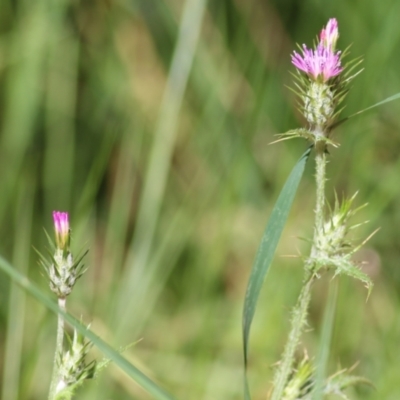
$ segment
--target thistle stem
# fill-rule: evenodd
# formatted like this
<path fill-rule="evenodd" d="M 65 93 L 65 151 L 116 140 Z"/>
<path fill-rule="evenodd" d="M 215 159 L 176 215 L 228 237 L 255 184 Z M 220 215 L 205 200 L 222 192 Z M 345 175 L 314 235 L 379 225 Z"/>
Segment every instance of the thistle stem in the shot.
<path fill-rule="evenodd" d="M 298 298 L 297 303 L 292 312 L 291 327 L 287 343 L 284 350 L 280 364 L 275 375 L 271 400 L 280 400 L 283 398 L 285 387 L 287 383 L 293 367 L 295 357 L 295 353 L 305 326 L 306 326 L 308 309 L 311 297 L 311 290 L 315 277 L 314 270 L 314 266 L 307 263 L 305 265 L 305 275 L 302 288 Z M 315 214 L 314 237 L 313 244 L 311 250 L 311 258 L 318 251 L 317 244 L 317 236 L 323 230 L 324 224 L 324 216 L 326 169 L 326 162 L 325 145 L 317 142 L 315 147 L 316 151 L 316 199 Z"/>
<path fill-rule="evenodd" d="M 294 363 L 294 355 L 307 319 L 307 312 L 311 296 L 311 288 L 314 278 L 314 277 L 307 272 L 308 276 L 305 280 L 296 305 L 293 310 L 291 325 L 291 330 L 289 334 L 288 340 L 283 353 L 281 361 L 274 380 L 274 387 L 271 400 L 281 400 L 283 393 Z"/>
<path fill-rule="evenodd" d="M 53 400 L 56 398 L 57 390 L 57 386 L 59 379 L 59 365 L 58 365 L 60 357 L 63 352 L 64 325 L 64 320 L 60 313 L 58 315 L 57 331 L 56 342 L 56 346 L 54 360 L 52 377 L 49 394 L 48 400 Z M 62 298 L 58 298 L 58 305 L 61 310 L 66 311 L 66 297 Z"/>
<path fill-rule="evenodd" d="M 319 148 L 318 143 L 316 145 L 316 155 L 315 159 L 316 163 L 316 196 L 315 219 L 315 226 L 314 233 L 313 250 L 315 250 L 315 244 L 317 235 L 323 231 L 324 221 L 324 215 L 325 193 L 326 169 L 326 162 L 325 146 Z"/>

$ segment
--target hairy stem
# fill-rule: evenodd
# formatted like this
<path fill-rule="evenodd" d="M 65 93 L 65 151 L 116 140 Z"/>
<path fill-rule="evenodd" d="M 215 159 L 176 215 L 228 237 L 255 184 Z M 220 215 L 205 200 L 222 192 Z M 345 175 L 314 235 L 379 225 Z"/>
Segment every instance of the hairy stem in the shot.
<path fill-rule="evenodd" d="M 59 368 L 58 364 L 61 354 L 62 356 L 63 350 L 64 326 L 64 320 L 60 313 L 58 315 L 57 332 L 56 342 L 56 346 L 54 360 L 52 378 L 50 386 L 49 396 L 48 399 L 53 400 L 56 398 L 57 386 L 59 379 Z M 66 312 L 66 298 L 59 298 L 58 301 L 59 308 Z"/>
<path fill-rule="evenodd" d="M 315 225 L 313 246 L 313 250 L 315 250 L 316 239 L 319 233 L 323 232 L 324 220 L 324 215 L 325 193 L 326 169 L 326 155 L 324 149 L 319 149 L 316 145 L 316 176 L 316 196 L 315 219 Z"/>
<path fill-rule="evenodd" d="M 307 319 L 307 312 L 311 296 L 311 288 L 313 281 L 313 276 L 309 276 L 305 281 L 301 291 L 296 305 L 293 311 L 291 323 L 291 330 L 289 334 L 288 340 L 283 353 L 281 361 L 274 380 L 274 387 L 271 400 L 279 400 L 281 399 L 294 362 L 294 355 Z"/>
<path fill-rule="evenodd" d="M 291 327 L 287 343 L 284 350 L 280 364 L 275 375 L 271 400 L 281 400 L 293 366 L 295 357 L 295 352 L 307 321 L 307 314 L 311 296 L 311 288 L 315 277 L 314 270 L 314 266 L 306 263 L 305 268 L 305 276 L 300 294 L 298 298 L 297 303 L 292 312 Z M 317 242 L 318 236 L 323 230 L 324 224 L 324 216 L 326 169 L 326 157 L 324 144 L 320 145 L 316 142 L 316 201 L 315 214 L 314 237 L 313 244 L 311 250 L 311 260 L 318 250 Z"/>

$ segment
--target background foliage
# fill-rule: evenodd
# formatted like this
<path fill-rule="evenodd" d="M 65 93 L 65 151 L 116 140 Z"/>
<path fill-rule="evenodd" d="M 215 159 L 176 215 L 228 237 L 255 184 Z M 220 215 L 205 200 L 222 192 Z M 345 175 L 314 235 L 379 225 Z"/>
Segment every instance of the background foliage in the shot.
<path fill-rule="evenodd" d="M 273 135 L 302 125 L 293 94 L 284 86 L 291 84 L 290 54 L 296 43 L 310 42 L 330 17 L 338 18 L 341 37 L 338 44 L 342 49 L 352 43 L 351 56 L 363 56 L 365 71 L 355 80 L 343 115 L 347 115 L 400 91 L 399 25 L 400 3 L 394 0 L 338 1 L 304 0 L 266 1 L 252 0 L 57 0 L 0 0 L 0 253 L 47 291 L 32 245 L 42 250 L 46 245 L 43 227 L 52 231 L 51 210 L 70 211 L 76 251 L 89 245 L 88 270 L 69 299 L 69 311 L 91 323 L 92 329 L 117 348 L 136 342 L 124 355 L 180 399 L 242 399 L 241 311 L 247 279 L 264 226 L 285 179 L 307 144 L 298 140 L 269 146 Z M 398 233 L 400 210 L 398 178 L 400 171 L 399 103 L 391 103 L 342 125 L 335 134 L 342 147 L 333 151 L 327 174 L 339 194 L 359 192 L 358 203 L 370 203 L 356 218 L 371 221 L 357 230 L 356 237 L 362 238 L 378 227 L 382 229 L 359 255 L 377 285 L 366 304 L 366 289 L 349 279 L 341 278 L 329 370 L 361 363 L 354 372 L 372 380 L 377 390 L 361 387 L 350 394 L 355 399 L 399 399 L 400 279 Z M 286 337 L 289 313 L 301 287 L 301 259 L 283 256 L 306 254 L 309 245 L 297 237 L 310 237 L 312 231 L 313 191 L 313 167 L 310 161 L 298 193 L 256 313 L 250 345 L 249 375 L 254 399 L 265 398 L 272 376 L 272 364 L 278 360 Z M 54 347 L 56 318 L 2 276 L 0 283 L 1 390 L 3 399 L 43 399 L 47 394 Z M 81 399 L 146 399 L 150 397 L 112 365 L 97 382 L 89 382 L 80 392 Z M 316 287 L 310 312 L 312 328 L 303 339 L 312 356 L 318 347 L 328 282 L 323 279 Z"/>

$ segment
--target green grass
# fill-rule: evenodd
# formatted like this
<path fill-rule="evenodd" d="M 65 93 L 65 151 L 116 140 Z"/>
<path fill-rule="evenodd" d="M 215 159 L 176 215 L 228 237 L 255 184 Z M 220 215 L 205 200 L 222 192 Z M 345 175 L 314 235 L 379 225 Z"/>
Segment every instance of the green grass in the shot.
<path fill-rule="evenodd" d="M 292 93 L 284 87 L 291 84 L 290 53 L 297 43 L 310 42 L 330 17 L 338 17 L 341 49 L 352 43 L 351 56 L 363 56 L 365 71 L 354 81 L 343 116 L 349 115 L 400 91 L 398 2 L 382 0 L 339 2 L 307 1 L 187 0 L 96 1 L 1 1 L 0 12 L 0 254 L 50 296 L 32 247 L 42 250 L 47 246 L 43 228 L 52 231 L 51 210 L 70 211 L 75 251 L 89 245 L 88 270 L 69 299 L 69 312 L 88 323 L 96 334 L 117 349 L 142 339 L 123 354 L 130 362 L 180 400 L 243 399 L 241 316 L 248 275 L 265 225 L 284 182 L 307 145 L 301 140 L 268 145 L 277 134 L 302 125 Z M 400 282 L 398 228 L 400 224 L 399 177 L 400 126 L 398 115 L 400 102 L 392 102 L 355 118 L 338 128 L 335 137 L 342 147 L 332 150 L 327 174 L 338 193 L 352 194 L 359 189 L 358 204 L 369 203 L 356 217 L 371 222 L 357 231 L 357 239 L 381 227 L 362 254 L 376 285 L 367 303 L 363 286 L 341 277 L 326 374 L 359 363 L 354 373 L 370 378 L 376 389 L 361 387 L 349 392 L 353 399 L 395 399 L 400 397 L 398 343 L 400 332 Z M 295 238 L 312 236 L 313 164 L 308 164 L 257 308 L 250 338 L 249 379 L 254 400 L 265 398 L 273 375 L 272 365 L 279 359 L 288 331 L 289 316 L 301 286 L 301 259 L 282 256 L 307 254 L 308 244 Z M 6 400 L 46 398 L 51 372 L 57 318 L 2 274 L 0 282 L 1 397 Z M 115 366 L 109 366 L 97 382 L 88 382 L 79 392 L 80 399 L 148 399 L 152 398 Z M 323 279 L 315 288 L 310 313 L 311 330 L 303 337 L 311 356 L 318 357 L 328 281 Z M 96 349 L 92 357 L 103 357 Z"/>

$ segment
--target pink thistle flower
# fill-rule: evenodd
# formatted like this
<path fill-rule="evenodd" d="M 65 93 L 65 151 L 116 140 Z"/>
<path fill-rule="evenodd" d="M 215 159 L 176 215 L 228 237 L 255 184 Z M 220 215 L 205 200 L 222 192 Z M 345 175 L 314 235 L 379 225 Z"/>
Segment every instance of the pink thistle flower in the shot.
<path fill-rule="evenodd" d="M 322 29 L 322 30 L 320 34 L 320 43 L 322 43 L 324 47 L 333 51 L 335 50 L 336 44 L 337 41 L 339 36 L 337 19 L 333 18 L 328 21 L 328 22 L 325 29 Z"/>
<path fill-rule="evenodd" d="M 303 71 L 315 80 L 321 79 L 325 82 L 341 73 L 343 70 L 340 59 L 340 52 L 333 52 L 319 44 L 315 50 L 308 49 L 304 44 L 303 47 L 302 56 L 296 52 L 293 53 L 292 58 L 292 62 L 295 67 Z"/>
<path fill-rule="evenodd" d="M 55 234 L 57 247 L 61 250 L 67 250 L 69 242 L 70 229 L 69 226 L 69 216 L 67 212 L 53 211 L 53 218 L 55 230 Z"/>
<path fill-rule="evenodd" d="M 316 49 L 312 50 L 303 45 L 302 56 L 295 51 L 291 56 L 293 65 L 298 69 L 303 71 L 310 76 L 313 80 L 325 82 L 341 73 L 343 70 L 340 59 L 341 51 L 335 52 L 334 49 L 338 36 L 337 19 L 330 19 L 325 29 L 322 30 L 320 36 L 320 41 L 317 45 Z"/>

